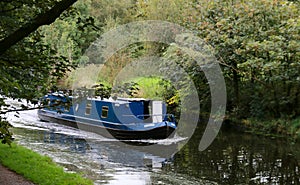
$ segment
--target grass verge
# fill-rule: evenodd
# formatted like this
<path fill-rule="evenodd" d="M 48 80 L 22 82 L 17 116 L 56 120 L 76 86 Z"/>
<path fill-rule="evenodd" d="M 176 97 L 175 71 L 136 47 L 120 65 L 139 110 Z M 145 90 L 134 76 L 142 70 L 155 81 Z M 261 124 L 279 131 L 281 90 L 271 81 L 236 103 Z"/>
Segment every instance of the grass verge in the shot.
<path fill-rule="evenodd" d="M 26 148 L 13 143 L 11 147 L 5 144 L 0 144 L 0 163 L 5 166 L 26 178 L 36 184 L 43 185 L 91 185 L 94 183 L 90 180 L 84 178 L 78 174 L 65 172 L 62 167 L 58 166 L 57 164 L 53 162 L 51 158 L 45 156 L 41 156 L 41 155 Z"/>

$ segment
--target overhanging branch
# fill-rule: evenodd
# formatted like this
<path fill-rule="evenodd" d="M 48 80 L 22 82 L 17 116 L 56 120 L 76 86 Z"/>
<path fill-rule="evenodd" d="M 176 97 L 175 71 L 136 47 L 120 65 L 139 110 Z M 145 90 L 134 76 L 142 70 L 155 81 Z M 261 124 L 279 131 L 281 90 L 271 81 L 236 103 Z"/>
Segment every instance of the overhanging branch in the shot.
<path fill-rule="evenodd" d="M 33 110 L 46 108 L 46 106 L 39 106 L 37 107 L 25 108 L 15 109 L 11 109 L 3 111 L 0 111 L 0 115 L 3 114 L 5 114 L 11 112 L 17 112 L 24 111 Z"/>
<path fill-rule="evenodd" d="M 54 5 L 54 7 L 47 11 L 38 15 L 37 17 L 28 23 L 24 25 L 17 30 L 11 34 L 9 35 L 1 41 L 0 42 L 0 55 L 1 55 L 7 50 L 21 40 L 26 37 L 31 33 L 33 32 L 41 26 L 53 23 L 60 14 L 74 4 L 77 0 L 62 0 Z"/>

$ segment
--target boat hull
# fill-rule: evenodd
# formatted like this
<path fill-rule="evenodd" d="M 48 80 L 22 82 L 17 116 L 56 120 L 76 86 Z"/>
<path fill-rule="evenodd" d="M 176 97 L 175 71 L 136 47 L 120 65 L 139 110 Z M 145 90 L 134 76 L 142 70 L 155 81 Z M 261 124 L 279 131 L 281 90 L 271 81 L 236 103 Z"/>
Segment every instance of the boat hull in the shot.
<path fill-rule="evenodd" d="M 43 111 L 44 110 L 40 110 L 39 109 L 38 114 L 39 119 L 43 121 L 52 122 L 64 125 L 83 130 L 91 132 L 96 133 L 107 138 L 115 138 L 121 140 L 132 140 L 153 139 L 163 139 L 168 138 L 172 133 L 176 129 L 172 127 L 167 125 L 145 130 L 123 130 L 111 128 L 79 121 L 68 119 L 63 119 L 61 118 Z"/>

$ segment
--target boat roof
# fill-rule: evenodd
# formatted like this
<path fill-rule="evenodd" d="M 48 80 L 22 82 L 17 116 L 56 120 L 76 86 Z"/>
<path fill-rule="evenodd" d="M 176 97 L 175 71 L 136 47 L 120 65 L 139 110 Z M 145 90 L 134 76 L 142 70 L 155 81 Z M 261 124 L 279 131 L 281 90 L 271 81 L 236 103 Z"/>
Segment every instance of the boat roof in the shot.
<path fill-rule="evenodd" d="M 149 99 L 141 98 L 127 98 L 119 97 L 115 98 L 109 97 L 111 98 L 105 98 L 101 99 L 101 97 L 91 97 L 93 98 L 88 98 L 89 100 L 100 101 L 115 103 L 120 103 L 122 104 L 131 102 L 142 101 L 150 101 Z M 66 96 L 65 94 L 54 92 L 56 93 L 52 93 L 48 94 L 49 95 L 58 96 L 62 97 Z M 77 96 L 68 96 L 68 97 L 72 99 Z M 46 98 L 47 96 L 46 94 Z"/>
<path fill-rule="evenodd" d="M 122 98 L 118 97 L 117 99 L 113 99 L 111 96 L 110 98 L 106 99 L 108 98 L 100 99 L 102 98 L 91 98 L 91 100 L 100 101 L 102 101 L 114 103 L 120 103 L 122 104 L 131 102 L 144 101 L 149 101 L 148 99 L 140 98 Z"/>
<path fill-rule="evenodd" d="M 149 101 L 149 99 L 141 98 L 124 98 L 118 97 L 117 100 L 124 101 Z"/>

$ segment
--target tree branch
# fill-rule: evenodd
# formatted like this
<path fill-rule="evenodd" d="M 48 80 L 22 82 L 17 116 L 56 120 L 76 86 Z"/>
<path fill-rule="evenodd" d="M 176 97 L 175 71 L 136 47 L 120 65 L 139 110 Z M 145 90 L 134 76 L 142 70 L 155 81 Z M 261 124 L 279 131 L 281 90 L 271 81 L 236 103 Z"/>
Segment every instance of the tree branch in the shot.
<path fill-rule="evenodd" d="M 24 111 L 33 110 L 46 108 L 46 106 L 39 106 L 37 107 L 27 108 L 15 109 L 11 109 L 4 111 L 0 111 L 0 115 L 3 114 L 5 114 L 11 112 L 17 112 Z"/>
<path fill-rule="evenodd" d="M 0 55 L 1 55 L 7 50 L 21 40 L 40 27 L 40 26 L 49 24 L 53 23 L 60 14 L 74 4 L 77 0 L 62 0 L 54 5 L 54 7 L 47 11 L 38 15 L 37 17 L 28 23 L 24 25 L 14 32 L 2 40 L 0 42 Z"/>

